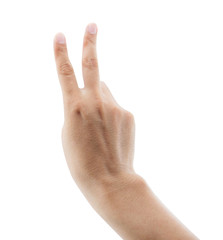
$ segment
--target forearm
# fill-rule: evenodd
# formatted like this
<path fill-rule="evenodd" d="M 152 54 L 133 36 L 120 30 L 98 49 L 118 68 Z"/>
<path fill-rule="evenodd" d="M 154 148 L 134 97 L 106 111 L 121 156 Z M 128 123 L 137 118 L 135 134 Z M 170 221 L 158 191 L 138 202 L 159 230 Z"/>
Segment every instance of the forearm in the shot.
<path fill-rule="evenodd" d="M 123 239 L 128 240 L 193 240 L 199 239 L 193 235 L 184 225 L 175 218 L 157 198 L 151 190 L 143 178 L 135 174 L 125 174 L 112 180 L 104 181 L 99 200 L 92 204 L 95 209 L 101 216 Z"/>

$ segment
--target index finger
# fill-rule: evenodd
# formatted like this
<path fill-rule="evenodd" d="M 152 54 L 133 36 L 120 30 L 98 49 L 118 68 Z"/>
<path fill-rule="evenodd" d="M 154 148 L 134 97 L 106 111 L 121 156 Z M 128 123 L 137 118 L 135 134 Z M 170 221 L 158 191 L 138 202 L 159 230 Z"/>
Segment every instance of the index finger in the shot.
<path fill-rule="evenodd" d="M 55 58 L 57 69 L 57 71 L 61 86 L 63 94 L 65 97 L 74 94 L 72 93 L 77 93 L 79 89 L 73 68 L 68 56 L 67 46 L 65 36 L 61 33 L 56 34 L 56 35 L 54 39 L 54 50 Z"/>

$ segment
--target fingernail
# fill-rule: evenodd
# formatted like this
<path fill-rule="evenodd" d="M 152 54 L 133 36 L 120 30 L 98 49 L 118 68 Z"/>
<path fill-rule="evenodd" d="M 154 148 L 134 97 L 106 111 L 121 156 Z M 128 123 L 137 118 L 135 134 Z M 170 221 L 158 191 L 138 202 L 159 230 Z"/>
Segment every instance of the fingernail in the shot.
<path fill-rule="evenodd" d="M 58 33 L 56 36 L 56 42 L 60 44 L 65 44 L 65 37 L 62 33 Z"/>
<path fill-rule="evenodd" d="M 94 23 L 92 23 L 88 25 L 87 29 L 90 34 L 96 34 L 97 30 L 97 25 Z"/>

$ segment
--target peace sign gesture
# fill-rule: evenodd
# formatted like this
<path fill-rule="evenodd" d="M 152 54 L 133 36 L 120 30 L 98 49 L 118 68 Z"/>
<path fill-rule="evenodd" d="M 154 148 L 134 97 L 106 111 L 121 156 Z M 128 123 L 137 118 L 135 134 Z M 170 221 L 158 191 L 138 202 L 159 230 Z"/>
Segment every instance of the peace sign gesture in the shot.
<path fill-rule="evenodd" d="M 84 84 L 84 88 L 80 89 L 78 86 L 73 67 L 69 59 L 65 37 L 62 33 L 56 35 L 54 42 L 54 48 L 56 64 L 64 101 L 64 113 L 65 118 L 62 137 L 65 156 L 72 175 L 75 181 L 82 185 L 84 183 L 99 180 L 103 182 L 105 178 L 124 173 L 135 173 L 132 166 L 134 147 L 134 118 L 132 114 L 118 105 L 105 83 L 100 81 L 99 70 L 96 48 L 96 41 L 98 29 L 96 24 L 92 23 L 87 26 L 84 37 L 83 43 L 82 66 Z"/>

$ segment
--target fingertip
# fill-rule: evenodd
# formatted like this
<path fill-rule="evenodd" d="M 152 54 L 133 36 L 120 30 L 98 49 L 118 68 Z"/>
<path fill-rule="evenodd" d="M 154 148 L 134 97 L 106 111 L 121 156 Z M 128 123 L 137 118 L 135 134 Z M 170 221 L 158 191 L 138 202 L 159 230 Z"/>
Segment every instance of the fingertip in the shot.
<path fill-rule="evenodd" d="M 54 38 L 54 42 L 57 44 L 63 45 L 66 44 L 66 40 L 65 35 L 61 32 L 60 32 L 56 34 Z"/>
<path fill-rule="evenodd" d="M 94 35 L 98 32 L 98 28 L 96 23 L 89 23 L 86 28 L 86 29 L 89 34 Z"/>
<path fill-rule="evenodd" d="M 61 32 L 59 32 L 55 35 L 54 40 L 54 53 L 56 58 L 65 54 L 67 54 L 67 48 L 65 35 Z"/>

